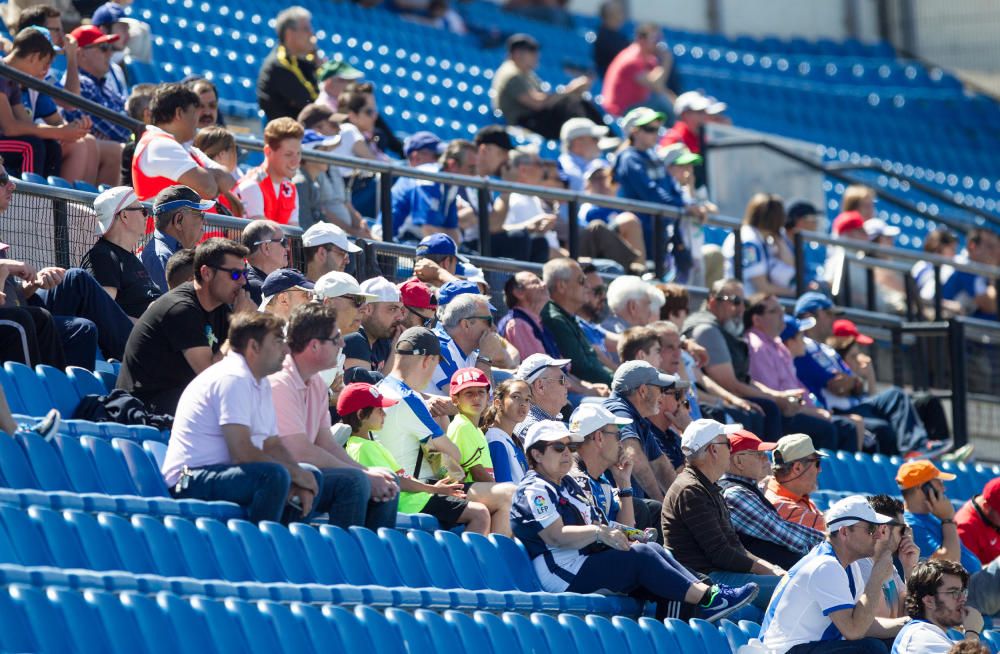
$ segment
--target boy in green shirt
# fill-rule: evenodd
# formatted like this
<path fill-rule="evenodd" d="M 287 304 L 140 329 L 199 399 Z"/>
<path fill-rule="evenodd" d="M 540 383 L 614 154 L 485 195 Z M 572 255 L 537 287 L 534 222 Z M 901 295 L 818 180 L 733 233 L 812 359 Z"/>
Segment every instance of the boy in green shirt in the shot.
<path fill-rule="evenodd" d="M 490 518 L 488 509 L 480 503 L 468 500 L 461 484 L 445 478 L 432 485 L 424 483 L 407 476 L 388 449 L 373 439 L 371 432 L 382 428 L 385 415 L 384 408 L 395 405 L 398 401 L 383 396 L 374 386 L 364 383 L 351 383 L 343 390 L 337 402 L 337 410 L 343 422 L 351 428 L 352 434 L 345 445 L 346 453 L 362 465 L 388 468 L 398 474 L 400 488 L 399 511 L 405 513 L 424 513 L 436 517 L 444 530 L 463 523 L 468 531 L 483 534 L 489 534 Z"/>

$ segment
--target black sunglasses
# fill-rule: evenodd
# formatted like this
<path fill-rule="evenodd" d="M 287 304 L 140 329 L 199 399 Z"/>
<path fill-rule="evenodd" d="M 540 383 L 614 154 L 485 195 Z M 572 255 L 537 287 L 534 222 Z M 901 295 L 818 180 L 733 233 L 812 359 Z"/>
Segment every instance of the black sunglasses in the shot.
<path fill-rule="evenodd" d="M 125 207 L 122 211 L 136 211 L 140 212 L 143 217 L 149 217 L 149 210 L 144 206 L 140 205 L 136 206 Z M 2 180 L 0 180 L 0 183 L 2 183 Z"/>
<path fill-rule="evenodd" d="M 660 129 L 660 125 L 644 125 L 637 128 L 640 130 L 647 133 L 657 133 Z"/>
<path fill-rule="evenodd" d="M 494 320 L 492 315 L 487 315 L 489 316 L 470 316 L 469 319 L 480 319 L 486 321 L 488 325 L 492 325 Z"/>
<path fill-rule="evenodd" d="M 744 303 L 745 299 L 741 296 L 717 295 L 716 299 L 723 301 L 727 301 L 732 303 L 735 305 L 740 305 Z"/>
<path fill-rule="evenodd" d="M 286 236 L 279 239 L 269 239 L 257 241 L 252 244 L 254 246 L 270 243 L 280 243 L 283 247 L 287 246 L 288 241 Z"/>
<path fill-rule="evenodd" d="M 227 268 L 219 266 L 213 266 L 209 265 L 208 267 L 228 274 L 233 282 L 246 277 L 246 270 L 243 268 Z"/>
<path fill-rule="evenodd" d="M 547 447 L 552 449 L 557 453 L 564 453 L 568 448 L 570 452 L 575 453 L 579 446 L 575 443 L 566 444 L 559 442 L 553 442 L 549 443 Z"/>
<path fill-rule="evenodd" d="M 340 297 L 342 297 L 352 302 L 356 308 L 360 308 L 366 304 L 367 300 L 364 296 L 346 294 Z"/>
<path fill-rule="evenodd" d="M 429 328 L 433 327 L 437 322 L 437 316 L 433 314 L 430 318 L 423 315 L 411 307 L 404 305 L 407 310 L 414 315 L 420 318 L 423 322 L 423 326 Z"/>
<path fill-rule="evenodd" d="M 7 185 L 12 181 L 9 175 L 5 170 L 1 176 L 0 174 L 0 186 L 5 186 Z"/>

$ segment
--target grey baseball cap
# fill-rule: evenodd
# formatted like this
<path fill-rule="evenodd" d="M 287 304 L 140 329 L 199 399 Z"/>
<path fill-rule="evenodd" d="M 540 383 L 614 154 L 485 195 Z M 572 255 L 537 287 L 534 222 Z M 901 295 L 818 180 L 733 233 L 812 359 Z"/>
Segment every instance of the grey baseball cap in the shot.
<path fill-rule="evenodd" d="M 397 341 L 395 348 L 396 353 L 407 355 L 432 355 L 439 356 L 441 352 L 440 342 L 437 336 L 430 330 L 423 327 L 410 327 L 402 333 Z"/>
<path fill-rule="evenodd" d="M 690 383 L 681 380 L 679 376 L 660 372 L 648 362 L 635 360 L 627 362 L 618 367 L 612 382 L 612 391 L 619 394 L 626 394 L 634 391 L 642 385 L 654 385 L 666 389 L 685 390 L 690 387 Z"/>

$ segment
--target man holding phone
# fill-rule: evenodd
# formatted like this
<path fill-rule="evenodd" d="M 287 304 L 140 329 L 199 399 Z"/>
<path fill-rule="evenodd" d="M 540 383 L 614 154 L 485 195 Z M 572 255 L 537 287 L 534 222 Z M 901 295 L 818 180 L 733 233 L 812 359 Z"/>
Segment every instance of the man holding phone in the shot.
<path fill-rule="evenodd" d="M 994 562 L 984 569 L 976 555 L 962 544 L 954 519 L 955 509 L 945 491 L 943 482 L 956 479 L 955 475 L 938 470 L 931 461 L 924 460 L 904 462 L 897 472 L 896 480 L 901 489 L 905 508 L 904 519 L 913 531 L 913 538 L 920 551 L 921 557 L 933 560 L 947 560 L 959 563 L 970 573 L 969 592 L 969 605 L 977 609 L 984 615 L 994 615 L 1000 612 L 1000 563 Z"/>

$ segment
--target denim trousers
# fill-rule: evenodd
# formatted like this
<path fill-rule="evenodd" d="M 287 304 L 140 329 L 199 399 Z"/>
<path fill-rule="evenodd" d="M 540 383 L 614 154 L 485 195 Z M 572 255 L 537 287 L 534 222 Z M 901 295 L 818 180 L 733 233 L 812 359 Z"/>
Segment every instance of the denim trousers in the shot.
<path fill-rule="evenodd" d="M 236 465 L 224 464 L 207 466 L 192 470 L 186 487 L 172 493 L 177 499 L 199 499 L 209 501 L 228 501 L 238 504 L 246 509 L 249 521 L 256 523 L 264 520 L 280 522 L 291 485 L 291 476 L 282 464 L 267 462 L 253 462 Z"/>
<path fill-rule="evenodd" d="M 375 530 L 381 527 L 395 528 L 398 509 L 398 498 L 384 502 L 371 501 L 371 484 L 365 472 L 357 468 L 334 468 L 320 469 L 308 464 L 299 464 L 305 469 L 309 470 L 316 478 L 319 491 L 315 499 L 312 511 L 307 520 L 323 514 L 328 514 L 328 523 L 344 528 L 356 525 Z"/>

